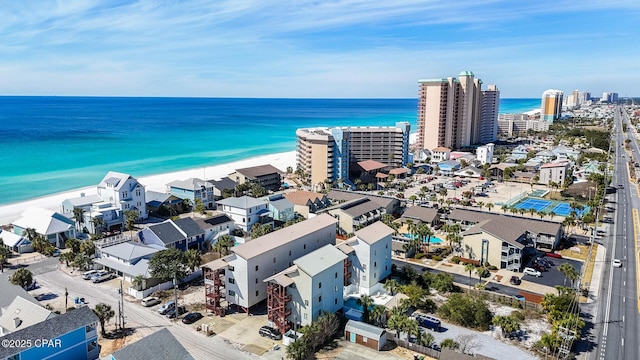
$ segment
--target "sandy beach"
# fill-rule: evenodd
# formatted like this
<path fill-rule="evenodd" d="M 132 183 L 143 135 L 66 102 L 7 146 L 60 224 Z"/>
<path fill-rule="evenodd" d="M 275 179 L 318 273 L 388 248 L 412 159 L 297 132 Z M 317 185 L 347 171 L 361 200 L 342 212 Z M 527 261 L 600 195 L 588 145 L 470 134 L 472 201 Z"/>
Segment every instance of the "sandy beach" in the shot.
<path fill-rule="evenodd" d="M 287 152 L 265 155 L 219 165 L 207 167 L 148 176 L 144 177 L 137 177 L 135 173 L 129 174 L 139 179 L 140 183 L 146 186 L 146 190 L 162 192 L 166 192 L 166 184 L 175 180 L 183 180 L 194 177 L 201 178 L 205 177 L 210 180 L 224 177 L 231 173 L 236 169 L 266 164 L 270 164 L 285 172 L 288 165 L 295 168 L 296 158 L 296 151 Z M 0 225 L 10 224 L 11 222 L 20 217 L 21 213 L 29 207 L 34 206 L 56 211 L 60 211 L 61 203 L 66 199 L 78 197 L 83 193 L 86 195 L 97 194 L 97 184 L 91 186 L 16 203 L 0 206 Z"/>

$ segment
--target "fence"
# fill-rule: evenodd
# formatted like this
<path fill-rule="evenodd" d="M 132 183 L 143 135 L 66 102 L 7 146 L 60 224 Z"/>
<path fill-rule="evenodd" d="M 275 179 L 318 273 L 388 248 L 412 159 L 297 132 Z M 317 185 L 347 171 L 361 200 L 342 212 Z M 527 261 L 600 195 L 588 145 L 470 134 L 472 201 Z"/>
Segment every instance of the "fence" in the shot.
<path fill-rule="evenodd" d="M 524 298 L 515 298 L 512 296 L 502 294 L 490 291 L 486 291 L 475 289 L 470 289 L 472 296 L 477 297 L 483 297 L 493 302 L 496 302 L 507 305 L 517 308 L 521 308 L 527 310 L 542 311 L 542 307 L 541 304 L 525 300 Z"/>
<path fill-rule="evenodd" d="M 101 239 L 95 241 L 95 244 L 97 248 L 101 248 L 110 246 L 130 241 L 132 240 L 132 237 L 128 235 L 124 234 L 121 234 L 113 236 L 107 238 Z"/>
<path fill-rule="evenodd" d="M 163 290 L 167 290 L 173 288 L 173 281 L 168 281 L 157 285 L 143 290 L 137 290 L 133 287 L 129 287 L 126 292 L 137 299 L 142 299 L 152 294 L 157 291 Z M 188 282 L 202 276 L 202 269 L 198 269 L 185 277 L 182 281 L 182 283 Z"/>
<path fill-rule="evenodd" d="M 387 340 L 393 341 L 399 346 L 403 348 L 408 349 L 414 352 L 420 353 L 436 359 L 440 359 L 441 352 L 434 349 L 416 344 L 396 337 L 391 333 L 387 333 Z"/>
<path fill-rule="evenodd" d="M 506 202 L 504 203 L 509 207 L 510 207 L 514 205 L 518 202 L 529 195 L 528 194 L 526 191 L 517 195 Z"/>
<path fill-rule="evenodd" d="M 15 258 L 11 258 L 7 260 L 9 263 L 14 265 L 17 264 L 21 264 L 33 262 L 46 258 L 46 256 L 38 253 L 39 254 L 29 255 L 20 255 L 19 257 Z"/>

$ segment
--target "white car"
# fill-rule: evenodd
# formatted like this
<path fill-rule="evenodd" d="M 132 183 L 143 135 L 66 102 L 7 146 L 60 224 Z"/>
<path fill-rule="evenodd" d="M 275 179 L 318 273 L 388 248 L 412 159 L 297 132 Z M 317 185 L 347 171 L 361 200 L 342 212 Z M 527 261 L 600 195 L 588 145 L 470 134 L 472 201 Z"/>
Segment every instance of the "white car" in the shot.
<path fill-rule="evenodd" d="M 532 268 L 526 267 L 525 269 L 524 267 L 523 274 L 525 275 L 529 275 L 533 276 L 540 277 L 542 276 L 541 272 Z"/>
<path fill-rule="evenodd" d="M 615 267 L 622 267 L 622 264 L 620 259 L 614 259 L 612 262 L 612 266 Z"/>

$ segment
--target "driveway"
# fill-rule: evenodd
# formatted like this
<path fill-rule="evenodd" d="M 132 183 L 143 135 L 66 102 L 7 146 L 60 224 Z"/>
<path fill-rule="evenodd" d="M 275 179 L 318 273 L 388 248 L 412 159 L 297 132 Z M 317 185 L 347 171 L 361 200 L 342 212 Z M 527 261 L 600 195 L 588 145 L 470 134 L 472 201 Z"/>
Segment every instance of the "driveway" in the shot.
<path fill-rule="evenodd" d="M 544 258 L 551 261 L 554 265 L 547 269 L 547 271 L 543 272 L 541 277 L 537 277 L 528 275 L 523 275 L 521 279 L 551 287 L 554 287 L 558 285 L 563 285 L 570 286 L 569 282 L 565 283 L 565 276 L 562 272 L 558 271 L 558 267 L 563 263 L 567 263 L 571 265 L 580 273 L 583 263 L 584 262 L 578 260 L 564 259 L 559 259 L 546 257 Z M 539 256 L 542 256 L 542 252 L 537 255 L 533 256 L 529 261 L 525 263 L 527 267 L 531 267 L 533 260 Z"/>

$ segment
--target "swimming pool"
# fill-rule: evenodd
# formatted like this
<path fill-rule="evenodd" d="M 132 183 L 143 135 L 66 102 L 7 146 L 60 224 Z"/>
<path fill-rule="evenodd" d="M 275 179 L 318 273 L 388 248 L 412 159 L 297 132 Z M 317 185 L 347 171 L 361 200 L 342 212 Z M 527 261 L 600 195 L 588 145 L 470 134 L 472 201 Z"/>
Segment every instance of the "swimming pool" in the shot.
<path fill-rule="evenodd" d="M 344 305 L 342 306 L 357 310 L 361 312 L 363 311 L 364 307 L 357 302 L 359 298 L 351 296 L 344 300 Z M 372 307 L 369 308 L 372 309 Z"/>
<path fill-rule="evenodd" d="M 430 237 L 430 242 L 431 244 L 435 244 L 442 243 L 443 241 L 441 238 L 433 236 Z M 402 233 L 401 235 L 406 238 L 409 239 L 413 239 L 417 237 L 408 233 Z M 425 239 L 425 244 L 426 242 L 426 237 Z"/>

